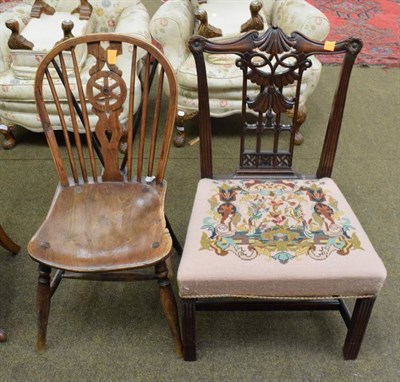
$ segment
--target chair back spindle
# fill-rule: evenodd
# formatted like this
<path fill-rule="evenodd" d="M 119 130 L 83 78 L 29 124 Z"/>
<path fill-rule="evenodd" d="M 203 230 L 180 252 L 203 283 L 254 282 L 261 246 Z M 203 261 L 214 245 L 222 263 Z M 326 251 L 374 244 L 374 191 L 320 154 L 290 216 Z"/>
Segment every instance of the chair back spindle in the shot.
<path fill-rule="evenodd" d="M 35 93 L 39 115 L 58 171 L 60 181 L 63 186 L 90 182 L 153 181 L 160 184 L 163 180 L 173 130 L 177 101 L 177 92 L 174 71 L 162 54 L 150 44 L 136 38 L 113 34 L 96 34 L 68 40 L 60 43 L 43 60 L 38 69 L 35 84 Z M 89 70 L 83 72 L 78 64 L 77 55 L 78 50 L 85 52 L 93 64 Z M 49 110 L 56 109 L 63 134 L 58 134 L 53 131 Z M 151 82 L 155 83 L 155 97 L 150 97 Z M 51 93 L 54 103 L 45 102 L 47 92 Z M 164 97 L 163 86 L 169 86 L 169 98 Z M 143 59 L 139 58 L 138 49 L 147 52 Z M 60 99 L 68 99 L 68 107 L 62 106 Z M 143 74 L 143 85 L 138 78 L 140 69 Z M 154 78 L 154 73 L 159 73 L 159 78 Z M 160 70 L 153 70 L 158 65 Z"/>

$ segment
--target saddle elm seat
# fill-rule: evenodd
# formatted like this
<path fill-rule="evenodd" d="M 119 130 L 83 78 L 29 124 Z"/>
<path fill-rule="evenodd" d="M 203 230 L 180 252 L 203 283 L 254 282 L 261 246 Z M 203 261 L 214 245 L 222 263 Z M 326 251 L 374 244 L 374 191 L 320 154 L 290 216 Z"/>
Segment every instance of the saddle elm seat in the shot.
<path fill-rule="evenodd" d="M 366 296 L 375 296 L 382 286 L 386 276 L 385 268 L 357 218 L 334 181 L 328 178 L 316 180 L 287 180 L 277 181 L 221 180 L 203 179 L 199 182 L 178 275 L 180 296 L 184 298 L 219 297 L 273 298 L 328 298 Z M 221 200 L 222 190 L 228 190 L 236 196 L 230 201 Z M 224 221 L 223 206 L 231 206 L 231 213 Z"/>
<path fill-rule="evenodd" d="M 162 214 L 166 187 L 159 187 L 147 186 L 140 183 L 130 183 L 126 184 L 109 182 L 98 184 L 85 184 L 66 187 L 59 185 L 55 194 L 54 201 L 43 224 L 29 243 L 28 251 L 35 260 L 45 263 L 53 267 L 77 272 L 100 271 L 112 271 L 128 269 L 143 264 L 157 263 L 168 253 L 171 246 L 171 239 L 168 232 L 165 228 L 165 220 Z M 126 207 L 121 211 L 121 204 Z M 118 194 L 118 198 L 113 197 Z"/>

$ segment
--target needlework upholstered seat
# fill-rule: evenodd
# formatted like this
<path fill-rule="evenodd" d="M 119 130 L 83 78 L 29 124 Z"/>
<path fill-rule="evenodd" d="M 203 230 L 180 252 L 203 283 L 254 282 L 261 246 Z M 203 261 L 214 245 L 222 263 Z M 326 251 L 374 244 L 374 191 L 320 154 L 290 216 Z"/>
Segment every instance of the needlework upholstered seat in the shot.
<path fill-rule="evenodd" d="M 360 40 L 350 39 L 335 43 L 311 40 L 299 33 L 294 33 L 289 37 L 279 27 L 271 27 L 265 33 L 252 32 L 236 40 L 209 40 L 199 36 L 191 37 L 190 46 L 197 68 L 199 95 L 200 166 L 202 178 L 198 184 L 183 253 L 177 276 L 180 296 L 183 302 L 183 331 L 184 355 L 186 360 L 196 360 L 196 312 L 204 310 L 339 310 L 348 328 L 343 351 L 345 359 L 356 359 L 374 301 L 385 280 L 386 270 L 356 216 L 337 185 L 331 177 L 352 66 L 362 45 Z M 310 55 L 340 54 L 344 57 L 340 76 L 322 146 L 319 165 L 314 178 L 293 170 L 296 117 L 299 110 L 300 92 L 303 76 L 313 65 Z M 220 148 L 224 138 L 212 135 L 217 120 L 211 118 L 210 80 L 207 76 L 208 56 L 212 55 L 236 55 L 236 64 L 242 75 L 242 114 L 236 119 L 241 131 L 238 169 L 232 174 L 218 177 L 216 167 L 220 172 L 227 167 L 227 159 L 218 152 L 213 156 L 213 144 Z M 296 81 L 295 96 L 289 97 L 283 92 L 283 87 Z M 351 316 L 344 302 L 344 298 L 356 298 L 355 308 Z M 284 113 L 292 109 L 293 119 L 287 119 Z"/>

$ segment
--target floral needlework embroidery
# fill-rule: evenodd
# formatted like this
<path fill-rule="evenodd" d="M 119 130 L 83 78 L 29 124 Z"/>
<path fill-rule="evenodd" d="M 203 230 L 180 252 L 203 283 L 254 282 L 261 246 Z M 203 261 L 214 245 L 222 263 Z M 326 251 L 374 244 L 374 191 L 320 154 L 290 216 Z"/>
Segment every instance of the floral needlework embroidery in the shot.
<path fill-rule="evenodd" d="M 201 250 L 211 250 L 222 256 L 231 253 L 244 260 L 251 260 L 263 255 L 269 260 L 275 260 L 285 264 L 294 259 L 300 260 L 302 256 L 308 256 L 315 260 L 324 260 L 333 254 L 345 256 L 349 254 L 351 250 L 362 249 L 360 241 L 350 221 L 338 207 L 338 202 L 323 185 L 325 181 L 306 180 L 299 182 L 283 181 L 268 182 L 255 180 L 247 181 L 236 181 L 215 182 L 215 194 L 208 200 L 210 208 L 207 215 L 203 220 L 201 243 Z"/>

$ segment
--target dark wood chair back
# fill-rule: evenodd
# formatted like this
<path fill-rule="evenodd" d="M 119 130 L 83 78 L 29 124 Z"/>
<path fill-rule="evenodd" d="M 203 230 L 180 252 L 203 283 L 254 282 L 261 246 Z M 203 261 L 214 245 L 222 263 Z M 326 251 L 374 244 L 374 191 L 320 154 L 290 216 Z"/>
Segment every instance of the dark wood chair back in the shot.
<path fill-rule="evenodd" d="M 214 177 L 213 169 L 211 135 L 211 124 L 207 78 L 206 54 L 232 54 L 237 56 L 235 63 L 243 72 L 240 157 L 239 166 L 236 172 L 236 177 L 291 177 L 296 175 L 293 169 L 294 141 L 297 128 L 296 124 L 303 73 L 311 66 L 310 55 L 339 54 L 344 55 L 342 69 L 333 102 L 317 173 L 318 178 L 331 175 L 340 132 L 348 85 L 353 64 L 363 44 L 359 39 L 350 39 L 336 43 L 332 42 L 324 43 L 313 41 L 299 33 L 293 33 L 289 38 L 279 27 L 271 27 L 264 33 L 252 32 L 235 41 L 209 40 L 200 36 L 193 36 L 188 44 L 194 56 L 198 74 L 200 147 L 201 157 L 201 177 Z M 283 87 L 294 83 L 296 87 L 295 97 L 291 99 L 284 96 Z M 283 113 L 291 111 L 292 118 L 287 122 L 283 120 Z"/>
<path fill-rule="evenodd" d="M 258 311 L 333 310 L 339 311 L 348 329 L 343 348 L 344 359 L 356 359 L 362 342 L 375 299 L 386 278 L 385 267 L 367 237 L 360 223 L 331 175 L 339 138 L 351 71 L 362 44 L 360 40 L 352 38 L 337 43 L 313 41 L 297 32 L 288 37 L 278 27 L 271 27 L 262 34 L 251 32 L 236 40 L 211 40 L 198 36 L 192 37 L 189 44 L 195 59 L 198 76 L 201 178 L 217 178 L 213 170 L 229 166 L 224 155 L 218 152 L 214 159 L 220 159 L 213 169 L 211 124 L 207 78 L 207 62 L 211 61 L 209 55 L 218 54 L 217 59 L 240 68 L 243 73 L 240 156 L 239 165 L 233 176 L 229 174 L 222 179 L 201 179 L 198 184 L 184 249 L 177 276 L 183 308 L 182 323 L 185 361 L 196 360 L 196 311 L 231 311 L 254 310 Z M 304 72 L 311 67 L 310 55 L 342 54 L 344 57 L 327 124 L 324 142 L 313 145 L 310 150 L 321 153 L 315 177 L 299 175 L 293 170 L 294 143 L 300 91 Z M 282 91 L 288 84 L 296 87 L 295 95 L 290 98 Z M 345 298 L 357 298 L 351 315 L 344 301 Z M 345 244 L 356 238 L 351 256 L 346 244 L 338 245 L 340 234 Z M 293 116 L 287 123 L 283 117 L 289 110 Z M 215 138 L 213 143 L 220 149 L 222 139 Z M 355 290 L 361 279 L 365 282 L 362 288 Z M 353 233 L 347 231 L 351 225 Z"/>
<path fill-rule="evenodd" d="M 177 98 L 177 88 L 173 69 L 158 49 L 144 41 L 128 36 L 113 34 L 94 34 L 61 42 L 45 57 L 38 68 L 35 83 L 35 97 L 40 118 L 57 168 L 61 185 L 103 181 L 155 180 L 157 184 L 163 180 L 176 112 Z M 87 55 L 94 61 L 89 72 L 81 73 L 76 52 L 83 49 L 87 51 Z M 57 135 L 53 130 L 48 110 L 56 107 L 62 129 L 62 135 Z M 150 83 L 155 72 L 159 79 L 154 81 L 154 97 L 150 97 Z M 163 101 L 163 86 L 169 86 L 169 98 Z M 63 107 L 59 99 L 68 99 L 68 107 Z M 142 78 L 143 85 L 138 84 L 139 69 Z M 50 97 L 54 98 L 54 103 L 45 102 Z M 161 116 L 162 105 L 166 112 Z M 145 50 L 144 58 L 139 58 Z M 140 107 L 136 107 L 141 102 Z"/>

